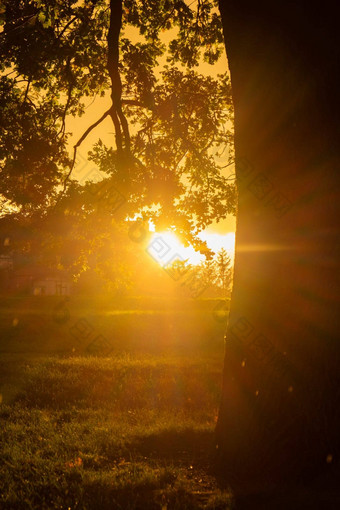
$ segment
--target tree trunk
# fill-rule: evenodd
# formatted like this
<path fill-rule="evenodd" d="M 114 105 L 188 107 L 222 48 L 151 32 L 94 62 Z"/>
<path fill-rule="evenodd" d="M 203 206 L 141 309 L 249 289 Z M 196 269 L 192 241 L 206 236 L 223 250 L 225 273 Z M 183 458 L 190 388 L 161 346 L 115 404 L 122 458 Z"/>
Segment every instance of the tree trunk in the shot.
<path fill-rule="evenodd" d="M 227 331 L 222 401 L 217 429 L 218 446 L 225 471 L 235 480 L 275 481 L 284 477 L 291 478 L 335 463 L 339 451 L 340 409 L 339 393 L 340 381 L 339 309 L 339 242 L 340 195 L 338 186 L 340 125 L 339 96 L 339 57 L 340 39 L 334 2 L 325 2 L 317 8 L 310 2 L 219 0 L 231 76 L 235 114 L 236 173 L 239 191 L 234 282 L 230 315 Z"/>

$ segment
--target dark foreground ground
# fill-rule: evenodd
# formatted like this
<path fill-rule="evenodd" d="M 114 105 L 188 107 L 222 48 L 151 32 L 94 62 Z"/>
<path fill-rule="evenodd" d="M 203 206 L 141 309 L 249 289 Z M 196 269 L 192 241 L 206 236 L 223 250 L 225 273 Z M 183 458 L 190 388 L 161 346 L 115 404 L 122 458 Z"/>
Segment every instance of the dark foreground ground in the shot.
<path fill-rule="evenodd" d="M 154 358 L 136 358 L 121 356 L 114 359 L 87 358 L 57 359 L 3 360 L 1 364 L 3 403 L 0 409 L 1 430 L 0 435 L 0 509 L 7 509 L 104 509 L 229 508 L 230 492 L 219 488 L 217 481 L 210 472 L 210 456 L 214 442 L 213 435 L 219 394 L 221 364 L 217 360 Z"/>
<path fill-rule="evenodd" d="M 258 488 L 246 489 L 235 497 L 222 470 L 216 470 L 216 453 L 214 434 L 221 388 L 224 321 L 217 302 L 196 303 L 171 310 L 160 304 L 157 309 L 134 307 L 111 310 L 99 307 L 88 310 L 76 303 L 44 300 L 6 303 L 1 307 L 0 414 L 0 509 L 82 509 L 86 510 L 141 509 L 237 509 L 241 510 L 340 509 L 339 476 L 335 473 L 317 480 L 305 487 L 284 488 L 273 495 Z"/>

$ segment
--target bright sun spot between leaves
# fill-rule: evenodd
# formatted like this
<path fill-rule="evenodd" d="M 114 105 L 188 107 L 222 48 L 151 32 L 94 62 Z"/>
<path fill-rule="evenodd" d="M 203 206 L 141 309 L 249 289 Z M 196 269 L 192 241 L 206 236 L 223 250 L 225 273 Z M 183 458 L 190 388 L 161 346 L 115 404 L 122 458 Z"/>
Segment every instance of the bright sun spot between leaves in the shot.
<path fill-rule="evenodd" d="M 161 266 L 165 266 L 177 261 L 184 261 L 190 264 L 196 265 L 205 260 L 205 256 L 195 250 L 192 246 L 186 247 L 182 244 L 175 234 L 171 232 L 155 232 L 152 237 L 149 245 L 147 251 Z M 226 234 L 222 234 L 211 232 L 203 232 L 198 236 L 201 240 L 206 242 L 208 246 L 215 254 L 223 248 L 225 249 L 232 260 L 234 259 L 235 232 L 230 232 Z"/>

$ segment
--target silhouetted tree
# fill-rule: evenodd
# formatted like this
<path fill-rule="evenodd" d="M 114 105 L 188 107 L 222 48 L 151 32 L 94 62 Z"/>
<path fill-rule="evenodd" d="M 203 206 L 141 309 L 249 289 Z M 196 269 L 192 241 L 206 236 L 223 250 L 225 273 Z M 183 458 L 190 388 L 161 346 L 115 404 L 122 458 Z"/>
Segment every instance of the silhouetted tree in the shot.
<path fill-rule="evenodd" d="M 141 212 L 145 220 L 152 219 L 158 229 L 173 228 L 184 239 L 198 247 L 207 248 L 195 238 L 199 230 L 235 211 L 235 186 L 224 167 L 229 164 L 228 154 L 232 157 L 232 132 L 225 126 L 232 121 L 231 89 L 227 74 L 216 79 L 201 75 L 193 69 L 202 57 L 212 65 L 219 57 L 223 47 L 222 29 L 215 2 L 202 0 L 194 10 L 184 2 L 165 0 L 160 2 L 85 0 L 80 2 L 68 1 L 2 0 L 0 6 L 2 31 L 0 35 L 0 102 L 2 109 L 0 140 L 0 158 L 1 172 L 0 195 L 23 215 L 40 214 L 62 201 L 72 181 L 78 150 L 91 131 L 95 130 L 105 118 L 112 118 L 115 134 L 112 146 L 105 146 L 100 139 L 89 156 L 99 168 L 112 193 L 119 193 L 126 199 L 125 216 Z M 111 95 L 111 105 L 98 116 L 98 120 L 80 133 L 72 155 L 68 154 L 67 119 L 71 116 L 85 115 L 85 97 Z M 225 163 L 219 164 L 213 154 L 228 145 Z M 166 44 L 162 41 L 162 32 L 175 28 L 177 35 Z M 139 30 L 139 42 L 133 43 L 129 37 L 128 27 Z M 167 58 L 167 66 L 159 66 L 160 57 Z"/>
<path fill-rule="evenodd" d="M 238 211 L 234 281 L 226 343 L 223 396 L 218 425 L 218 443 L 224 470 L 240 482 L 261 480 L 262 484 L 287 477 L 295 479 L 312 471 L 325 469 L 335 461 L 339 452 L 340 408 L 339 290 L 339 154 L 340 124 L 339 91 L 340 33 L 337 26 L 336 1 L 326 1 L 323 5 L 304 2 L 252 2 L 248 0 L 219 0 L 232 83 L 235 114 L 235 149 L 238 190 Z"/>
<path fill-rule="evenodd" d="M 216 265 L 218 282 L 223 291 L 224 298 L 230 291 L 231 284 L 232 280 L 232 269 L 231 260 L 226 251 L 223 247 L 217 254 L 216 259 Z"/>

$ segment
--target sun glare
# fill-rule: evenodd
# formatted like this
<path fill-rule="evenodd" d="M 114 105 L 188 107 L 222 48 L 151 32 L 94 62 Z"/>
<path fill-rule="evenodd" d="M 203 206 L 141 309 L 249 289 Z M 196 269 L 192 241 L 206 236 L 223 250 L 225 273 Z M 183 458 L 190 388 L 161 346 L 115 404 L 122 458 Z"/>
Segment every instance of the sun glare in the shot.
<path fill-rule="evenodd" d="M 162 266 L 168 265 L 175 261 L 181 260 L 186 262 L 189 264 L 197 265 L 204 261 L 205 259 L 204 255 L 194 250 L 193 246 L 185 247 L 174 233 L 166 231 L 167 232 L 154 232 L 150 243 L 148 249 L 149 254 Z M 205 231 L 200 234 L 199 237 L 202 241 L 206 241 L 209 248 L 217 254 L 223 247 L 233 261 L 234 256 L 235 232 L 230 232 L 225 234 L 221 234 L 214 232 Z"/>
<path fill-rule="evenodd" d="M 235 232 L 229 232 L 225 234 L 222 234 L 210 231 L 205 231 L 198 235 L 202 241 L 206 241 L 209 248 L 213 250 L 216 253 L 223 248 L 227 251 L 228 255 L 233 259 L 234 258 L 235 240 Z"/>

